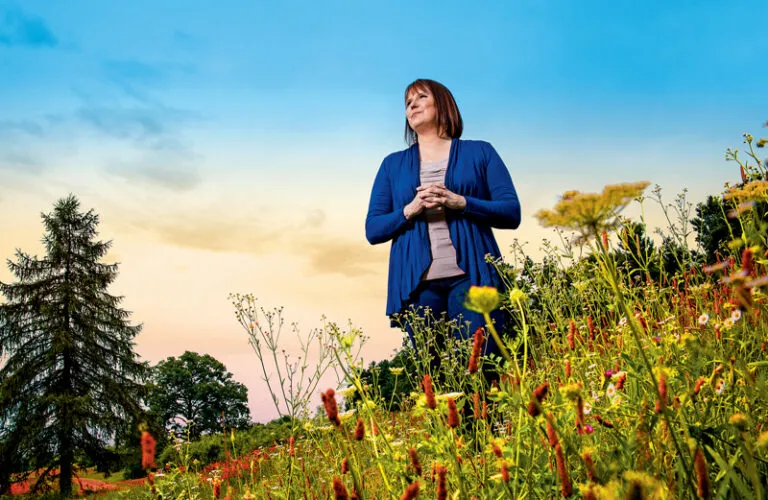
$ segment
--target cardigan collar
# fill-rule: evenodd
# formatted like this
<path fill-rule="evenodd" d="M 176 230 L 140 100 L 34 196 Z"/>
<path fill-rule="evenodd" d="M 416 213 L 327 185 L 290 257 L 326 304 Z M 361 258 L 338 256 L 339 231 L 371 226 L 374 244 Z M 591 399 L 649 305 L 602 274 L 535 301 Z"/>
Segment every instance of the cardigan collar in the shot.
<path fill-rule="evenodd" d="M 414 143 L 409 149 L 411 160 L 410 158 L 411 178 L 414 191 L 420 184 L 420 156 L 418 147 L 418 143 Z M 456 164 L 456 161 L 460 140 L 459 138 L 452 138 L 450 147 L 448 164 L 446 168 L 446 175 L 445 186 L 450 190 L 452 185 L 451 178 L 448 173 L 453 171 L 452 167 Z"/>

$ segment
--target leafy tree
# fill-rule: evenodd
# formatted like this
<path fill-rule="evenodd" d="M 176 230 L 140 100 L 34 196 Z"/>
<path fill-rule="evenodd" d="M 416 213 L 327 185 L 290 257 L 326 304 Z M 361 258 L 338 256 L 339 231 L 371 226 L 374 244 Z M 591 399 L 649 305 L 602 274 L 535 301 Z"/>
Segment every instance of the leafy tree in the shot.
<path fill-rule="evenodd" d="M 716 262 L 718 258 L 729 253 L 727 245 L 731 239 L 741 237 L 742 231 L 738 219 L 727 217 L 727 213 L 735 208 L 734 203 L 723 200 L 721 196 L 715 196 L 709 195 L 705 202 L 698 203 L 696 207 L 696 217 L 690 222 L 697 232 L 696 241 L 705 252 L 706 260 L 709 264 Z"/>
<path fill-rule="evenodd" d="M 242 384 L 235 381 L 222 363 L 209 355 L 202 355 L 187 351 L 178 358 L 169 357 L 154 368 L 154 379 L 149 400 L 150 411 L 158 416 L 172 429 L 178 431 L 186 427 L 185 422 L 195 423 L 189 429 L 191 437 L 198 437 L 202 434 L 218 432 L 224 426 L 228 427 L 243 428 L 250 425 L 250 415 L 247 403 L 247 388 Z"/>
<path fill-rule="evenodd" d="M 46 232 L 43 241 L 46 253 L 42 259 L 16 250 L 16 262 L 8 261 L 8 268 L 18 280 L 13 284 L 0 283 L 0 289 L 7 302 L 0 305 L 0 354 L 8 357 L 0 370 L 0 476 L 0 492 L 8 489 L 11 473 L 41 469 L 46 472 L 59 469 L 59 488 L 62 496 L 71 496 L 73 465 L 82 456 L 99 466 L 116 460 L 115 452 L 107 448 L 121 422 L 140 414 L 144 387 L 141 383 L 148 372 L 148 366 L 138 361 L 133 342 L 141 327 L 128 324 L 130 313 L 118 307 L 122 298 L 107 294 L 107 289 L 117 276 L 117 264 L 100 263 L 110 246 L 110 242 L 96 241 L 98 217 L 92 210 L 85 213 L 79 211 L 79 201 L 72 194 L 56 203 L 51 214 L 41 214 Z"/>

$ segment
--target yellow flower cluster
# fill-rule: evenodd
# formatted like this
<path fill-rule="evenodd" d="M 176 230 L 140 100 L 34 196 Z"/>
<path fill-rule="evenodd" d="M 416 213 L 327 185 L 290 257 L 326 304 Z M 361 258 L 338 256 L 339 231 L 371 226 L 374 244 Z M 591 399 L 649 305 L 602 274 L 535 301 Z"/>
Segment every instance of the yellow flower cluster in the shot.
<path fill-rule="evenodd" d="M 739 203 L 745 203 L 751 201 L 768 201 L 768 181 L 764 180 L 756 180 L 747 183 L 740 187 L 733 186 L 722 196 L 726 199 L 731 199 Z"/>
<path fill-rule="evenodd" d="M 500 296 L 498 291 L 495 287 L 489 286 L 471 286 L 467 294 L 465 304 L 464 304 L 467 309 L 483 314 L 489 313 L 496 309 L 500 302 Z"/>
<path fill-rule="evenodd" d="M 597 237 L 604 230 L 611 230 L 618 226 L 618 214 L 633 200 L 639 197 L 650 183 L 644 182 L 626 183 L 605 186 L 602 193 L 582 193 L 578 191 L 569 191 L 564 194 L 552 210 L 542 209 L 534 215 L 544 227 L 556 227 L 573 230 L 580 233 L 578 242 L 583 243 L 592 237 Z"/>

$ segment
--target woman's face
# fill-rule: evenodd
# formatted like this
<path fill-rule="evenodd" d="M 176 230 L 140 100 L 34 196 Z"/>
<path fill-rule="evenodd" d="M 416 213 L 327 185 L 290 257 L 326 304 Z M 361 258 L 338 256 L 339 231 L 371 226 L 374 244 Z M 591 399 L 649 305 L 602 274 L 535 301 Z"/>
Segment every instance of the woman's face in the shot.
<path fill-rule="evenodd" d="M 417 134 L 437 125 L 437 112 L 433 95 L 427 88 L 423 89 L 412 89 L 406 97 L 405 105 L 406 107 L 406 117 L 410 126 Z"/>

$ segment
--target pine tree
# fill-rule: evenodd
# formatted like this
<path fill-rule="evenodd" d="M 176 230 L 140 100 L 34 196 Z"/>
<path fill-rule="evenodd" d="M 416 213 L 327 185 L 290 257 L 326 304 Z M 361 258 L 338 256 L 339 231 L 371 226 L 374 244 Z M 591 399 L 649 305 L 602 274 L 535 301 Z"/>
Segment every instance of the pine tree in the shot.
<path fill-rule="evenodd" d="M 43 241 L 46 253 L 42 259 L 16 250 L 16 262 L 8 261 L 8 267 L 18 281 L 10 284 L 0 283 L 0 291 L 7 301 L 0 304 L 0 359 L 5 359 L 0 371 L 0 494 L 9 487 L 10 473 L 19 472 L 23 477 L 34 471 L 42 479 L 48 471 L 58 472 L 61 496 L 71 496 L 73 468 L 78 460 L 86 457 L 96 464 L 102 465 L 117 457 L 107 447 L 126 418 L 139 416 L 148 368 L 133 351 L 133 340 L 142 327 L 129 325 L 130 313 L 118 307 L 122 298 L 107 294 L 107 288 L 117 277 L 117 264 L 100 263 L 112 242 L 95 241 L 99 219 L 93 210 L 81 214 L 77 198 L 71 195 L 56 202 L 52 214 L 42 214 L 45 230 Z"/>

